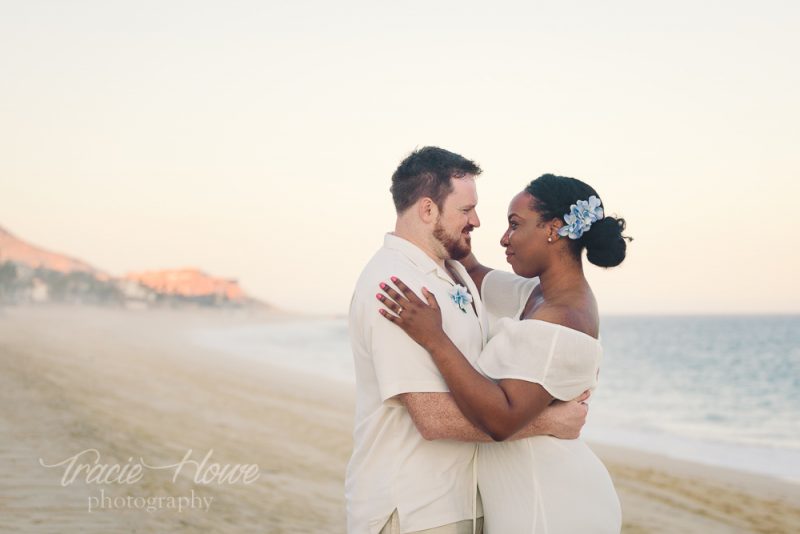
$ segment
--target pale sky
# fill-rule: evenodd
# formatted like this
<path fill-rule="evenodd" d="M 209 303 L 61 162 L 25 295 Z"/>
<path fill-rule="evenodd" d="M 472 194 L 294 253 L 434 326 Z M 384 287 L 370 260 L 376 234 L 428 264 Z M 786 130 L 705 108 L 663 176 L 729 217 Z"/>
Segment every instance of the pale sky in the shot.
<path fill-rule="evenodd" d="M 606 271 L 587 264 L 586 270 L 605 313 L 731 313 L 800 312 L 798 209 L 800 185 L 800 4 L 791 1 L 553 2 L 144 2 L 25 1 L 0 3 L 0 226 L 35 244 L 72 255 L 117 275 L 136 270 L 198 266 L 215 275 L 237 278 L 248 293 L 291 310 L 345 313 L 356 276 L 395 224 L 389 188 L 393 168 L 416 146 L 438 145 L 478 161 L 486 172 L 478 179 L 480 227 L 473 234 L 473 248 L 483 262 L 508 269 L 498 240 L 505 229 L 507 202 L 532 179 L 547 172 L 576 177 L 596 187 L 608 211 L 626 217 L 634 241 L 623 266 Z"/>

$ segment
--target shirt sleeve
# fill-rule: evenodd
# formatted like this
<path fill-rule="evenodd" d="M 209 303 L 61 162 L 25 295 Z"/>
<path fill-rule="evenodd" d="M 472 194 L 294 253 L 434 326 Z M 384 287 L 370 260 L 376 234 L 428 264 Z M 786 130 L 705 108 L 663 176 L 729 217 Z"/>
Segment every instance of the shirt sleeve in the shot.
<path fill-rule="evenodd" d="M 375 313 L 378 317 L 372 333 L 372 354 L 381 400 L 385 401 L 401 393 L 424 392 L 446 392 L 450 391 L 428 352 L 419 345 L 397 326 Z"/>
<path fill-rule="evenodd" d="M 423 392 L 449 392 L 447 385 L 428 352 L 407 335 L 402 329 L 380 315 L 377 310 L 381 306 L 376 300 L 374 306 L 367 306 L 366 314 L 369 318 L 366 325 L 370 330 L 367 340 L 369 345 L 381 400 L 384 402 L 401 393 Z M 401 276 L 407 286 L 421 296 L 422 280 L 413 280 L 411 276 Z M 435 295 L 441 300 L 442 295 Z"/>
<path fill-rule="evenodd" d="M 597 340 L 566 328 L 537 321 L 503 319 L 503 330 L 492 338 L 480 356 L 477 365 L 486 375 L 496 380 L 505 379 L 517 379 L 539 384 L 558 400 L 570 400 L 579 396 L 582 392 L 596 388 L 597 372 L 602 352 Z"/>

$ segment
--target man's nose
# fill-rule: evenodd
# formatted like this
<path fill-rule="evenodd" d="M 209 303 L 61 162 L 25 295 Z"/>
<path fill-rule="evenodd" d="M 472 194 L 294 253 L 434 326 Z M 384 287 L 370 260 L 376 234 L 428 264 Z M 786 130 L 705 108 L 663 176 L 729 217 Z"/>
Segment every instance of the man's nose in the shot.
<path fill-rule="evenodd" d="M 480 220 L 476 211 L 473 211 L 470 215 L 469 220 L 468 218 L 468 223 L 475 228 L 480 227 Z"/>

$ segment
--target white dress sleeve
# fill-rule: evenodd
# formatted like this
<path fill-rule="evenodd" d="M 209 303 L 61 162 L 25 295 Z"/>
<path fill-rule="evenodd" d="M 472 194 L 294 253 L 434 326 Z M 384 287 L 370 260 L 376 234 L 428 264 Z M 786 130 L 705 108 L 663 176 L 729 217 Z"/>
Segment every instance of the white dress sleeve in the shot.
<path fill-rule="evenodd" d="M 596 388 L 598 370 L 602 355 L 602 348 L 599 341 L 581 332 L 559 325 L 538 320 L 517 320 L 504 317 L 497 325 L 497 332 L 484 349 L 477 362 L 479 369 L 492 379 L 518 379 L 540 384 L 554 397 L 561 400 L 570 400 L 579 396 L 582 392 Z"/>
<path fill-rule="evenodd" d="M 494 325 L 496 321 L 503 317 L 519 318 L 524 307 L 533 290 L 539 283 L 539 278 L 525 278 L 509 272 L 497 270 L 493 270 L 484 277 L 480 291 L 485 310 L 488 314 L 490 326 Z"/>

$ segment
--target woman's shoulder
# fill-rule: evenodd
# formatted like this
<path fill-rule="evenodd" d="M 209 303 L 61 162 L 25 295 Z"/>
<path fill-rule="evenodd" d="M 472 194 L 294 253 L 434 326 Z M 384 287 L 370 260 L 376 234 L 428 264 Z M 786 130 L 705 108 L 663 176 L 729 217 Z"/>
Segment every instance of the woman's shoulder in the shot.
<path fill-rule="evenodd" d="M 596 315 L 590 310 L 584 309 L 580 307 L 560 304 L 544 304 L 535 311 L 529 319 L 562 327 L 595 339 L 598 337 L 598 331 Z"/>
<path fill-rule="evenodd" d="M 504 317 L 498 323 L 498 329 L 481 354 L 477 363 L 482 373 L 496 380 L 513 378 L 542 384 L 551 395 L 562 400 L 574 398 L 586 389 L 591 389 L 596 385 L 597 369 L 602 359 L 603 351 L 599 341 L 585 333 L 561 324 L 535 319 L 516 320 Z"/>
<path fill-rule="evenodd" d="M 516 319 L 506 317 L 500 319 L 493 330 L 492 338 L 511 340 L 516 344 L 522 344 L 534 347 L 553 347 L 554 341 L 557 337 L 557 345 L 577 346 L 596 347 L 600 345 L 600 339 L 584 331 L 559 323 L 536 318 Z"/>

